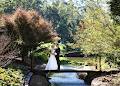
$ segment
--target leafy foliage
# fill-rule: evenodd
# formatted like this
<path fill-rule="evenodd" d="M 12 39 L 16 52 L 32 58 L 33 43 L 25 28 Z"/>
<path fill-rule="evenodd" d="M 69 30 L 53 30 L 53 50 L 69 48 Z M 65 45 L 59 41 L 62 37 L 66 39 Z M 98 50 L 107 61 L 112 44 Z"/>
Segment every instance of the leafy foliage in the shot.
<path fill-rule="evenodd" d="M 9 37 L 11 37 L 11 44 L 13 45 L 18 44 L 19 46 L 15 48 L 19 48 L 20 50 L 21 56 L 24 57 L 28 57 L 28 52 L 34 50 L 38 46 L 40 42 L 47 42 L 54 41 L 54 37 L 56 37 L 56 33 L 53 32 L 51 23 L 50 23 L 44 19 L 39 15 L 38 14 L 37 12 L 32 10 L 30 11 L 23 10 L 21 9 L 17 9 L 17 11 L 13 14 L 4 17 L 4 25 L 6 29 L 7 27 Z"/>
<path fill-rule="evenodd" d="M 70 60 L 64 57 L 60 57 L 60 64 L 70 64 Z"/>
<path fill-rule="evenodd" d="M 120 23 L 120 1 L 118 0 L 110 0 L 110 9 L 113 16 L 113 19 L 118 23 Z"/>
<path fill-rule="evenodd" d="M 91 53 L 96 54 L 103 52 L 105 53 L 110 52 L 112 51 L 112 47 L 113 35 L 112 31 L 114 30 L 111 31 L 112 26 L 112 22 L 110 20 L 109 14 L 108 16 L 107 13 L 105 13 L 100 7 L 96 7 L 98 6 L 94 3 L 96 2 L 91 2 L 87 4 L 90 6 L 86 8 L 86 11 L 84 19 L 82 20 L 83 22 L 84 27 L 79 27 L 81 28 L 77 30 L 79 31 L 75 34 L 77 34 L 75 38 L 76 42 L 75 46 L 77 47 L 77 46 L 82 48 L 84 53 L 91 54 Z"/>
<path fill-rule="evenodd" d="M 6 69 L 0 68 L 0 86 L 21 86 L 23 83 L 23 75 L 21 71 L 19 70 L 10 69 Z"/>
<path fill-rule="evenodd" d="M 49 55 L 50 55 L 50 51 L 46 49 L 42 48 L 41 49 L 34 51 L 33 51 L 31 55 L 33 55 L 31 56 L 35 58 L 33 59 L 36 59 L 36 63 L 40 64 L 43 63 L 47 63 Z"/>
<path fill-rule="evenodd" d="M 47 0 L 2 0 L 4 1 L 0 2 L 1 6 L 0 12 L 5 13 L 13 13 L 18 7 L 28 10 L 35 10 L 45 18 L 53 23 L 53 25 L 54 29 L 55 29 L 62 39 L 61 39 L 63 43 L 72 42 L 73 42 L 73 36 L 76 30 L 77 26 L 78 23 L 81 18 L 82 12 L 81 15 L 79 11 L 83 8 L 81 8 L 79 7 L 74 4 L 76 3 L 71 0 L 69 0 L 69 1 L 65 3 L 65 2 L 59 0 L 53 1 L 52 0 L 50 5 Z"/>
<path fill-rule="evenodd" d="M 79 48 L 79 46 L 82 50 L 84 54 L 95 54 L 100 56 L 101 57 L 108 57 L 107 61 L 109 62 L 108 59 L 109 61 L 111 56 L 112 59 L 110 60 L 115 59 L 117 60 L 113 60 L 114 64 L 119 63 L 119 56 L 120 58 L 119 54 L 120 50 L 119 52 L 120 47 L 119 44 L 120 37 L 119 28 L 118 30 L 119 25 L 115 24 L 114 23 L 109 15 L 109 13 L 105 12 L 99 5 L 99 3 L 94 2 L 90 1 L 87 3 L 86 12 L 84 18 L 80 23 L 80 25 L 75 37 L 76 42 L 74 46 Z M 107 55 L 107 56 L 105 55 L 106 53 Z"/>
<path fill-rule="evenodd" d="M 24 43 L 29 45 L 30 44 L 36 43 L 36 42 L 40 43 L 39 42 L 51 39 L 52 35 L 52 27 L 50 23 L 49 23 L 40 16 L 36 13 L 38 12 L 32 11 L 27 11 L 19 9 L 14 13 L 14 14 L 9 17 L 7 17 L 9 16 L 5 17 L 5 24 L 6 28 L 10 30 L 11 28 L 11 31 L 15 31 L 13 32 L 16 37 L 20 37 L 17 39 L 21 39 Z"/>
<path fill-rule="evenodd" d="M 63 1 L 56 0 L 56 1 L 52 3 L 53 4 L 47 6 L 46 9 L 43 14 L 44 14 L 44 17 L 49 20 L 53 23 L 53 26 L 57 32 L 60 36 L 61 37 L 61 41 L 64 43 L 71 42 L 73 42 L 73 34 L 75 33 L 76 29 L 76 24 L 77 26 L 79 19 L 80 21 L 81 15 L 79 13 L 78 7 L 73 4 L 75 3 L 71 0 L 70 0 L 66 3 L 62 2 Z"/>
<path fill-rule="evenodd" d="M 20 7 L 27 10 L 33 10 L 33 9 L 39 12 L 40 14 L 42 9 L 41 9 L 43 6 L 43 2 L 44 4 L 45 0 L 2 0 L 0 3 L 0 12 L 5 13 L 13 13 L 16 9 Z"/>

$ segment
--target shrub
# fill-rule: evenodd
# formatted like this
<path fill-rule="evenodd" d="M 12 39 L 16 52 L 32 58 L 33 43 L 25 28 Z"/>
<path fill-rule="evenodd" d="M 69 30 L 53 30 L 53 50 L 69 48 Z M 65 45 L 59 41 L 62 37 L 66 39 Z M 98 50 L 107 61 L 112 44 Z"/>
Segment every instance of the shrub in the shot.
<path fill-rule="evenodd" d="M 84 65 L 84 62 L 81 62 L 73 61 L 68 62 L 72 65 L 78 66 L 83 65 Z"/>
<path fill-rule="evenodd" d="M 41 43 L 40 46 L 36 47 L 38 48 L 31 53 L 33 54 L 31 54 L 34 59 L 36 59 L 36 64 L 37 62 L 41 64 L 42 63 L 46 63 L 48 59 L 50 52 L 50 50 L 48 49 L 51 45 L 51 43 Z"/>
<path fill-rule="evenodd" d="M 45 63 L 47 62 L 49 56 L 48 52 L 42 51 L 40 52 L 35 52 L 31 55 L 37 60 L 40 60 L 40 62 Z"/>
<path fill-rule="evenodd" d="M 21 71 L 20 70 L 8 69 L 10 68 L 6 69 L 0 68 L 0 86 L 21 86 L 23 83 L 23 75 Z"/>
<path fill-rule="evenodd" d="M 60 63 L 63 64 L 69 64 L 70 62 L 70 60 L 64 57 L 60 57 Z"/>

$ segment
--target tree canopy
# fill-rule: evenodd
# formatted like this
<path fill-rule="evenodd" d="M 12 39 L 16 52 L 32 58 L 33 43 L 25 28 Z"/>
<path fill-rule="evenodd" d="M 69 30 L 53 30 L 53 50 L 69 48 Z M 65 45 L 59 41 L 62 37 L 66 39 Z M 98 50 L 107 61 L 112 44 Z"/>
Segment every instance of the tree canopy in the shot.
<path fill-rule="evenodd" d="M 0 2 L 1 3 L 1 7 L 0 12 L 5 13 L 13 13 L 18 7 L 28 10 L 32 10 L 32 9 L 37 11 L 40 15 L 49 21 L 51 21 L 53 24 L 53 29 L 58 33 L 61 38 L 62 43 L 73 42 L 73 36 L 76 30 L 77 26 L 78 23 L 81 18 L 82 14 L 82 12 L 80 15 L 80 9 L 83 9 L 79 7 L 74 4 L 76 3 L 71 0 L 67 1 L 69 2 L 64 2 L 59 0 L 53 1 L 51 1 L 51 5 L 47 0 L 10 0 L 6 1 L 8 0 L 3 0 L 3 2 Z"/>
<path fill-rule="evenodd" d="M 80 15 L 78 7 L 73 4 L 75 3 L 71 0 L 70 0 L 67 2 L 66 3 L 58 0 L 56 0 L 56 1 L 51 4 L 52 5 L 47 6 L 46 10 L 47 9 L 44 14 L 45 18 L 52 22 L 53 24 L 54 29 L 55 29 L 60 36 L 61 37 L 61 41 L 64 43 L 71 42 L 73 42 L 73 36 L 76 30 L 77 26 L 78 23 L 81 17 L 81 15 Z"/>
<path fill-rule="evenodd" d="M 118 23 L 120 23 L 120 0 L 110 0 L 110 9 L 114 20 Z"/>
<path fill-rule="evenodd" d="M 3 21 L 4 27 L 5 28 L 7 29 L 7 33 L 10 39 L 11 39 L 10 41 L 3 50 L 2 54 L 6 54 L 6 52 L 14 51 L 16 49 L 20 51 L 16 53 L 22 54 L 21 55 L 22 57 L 26 57 L 28 56 L 28 52 L 36 49 L 36 48 L 39 44 L 41 42 L 48 42 L 55 41 L 54 38 L 57 37 L 57 34 L 53 31 L 52 24 L 46 20 L 36 12 L 37 11 L 31 10 L 27 11 L 22 9 L 17 9 L 14 13 L 10 15 L 6 15 L 3 17 Z"/>
<path fill-rule="evenodd" d="M 16 40 L 20 40 L 25 44 L 33 44 L 38 43 L 42 41 L 47 41 L 52 39 L 52 35 L 53 37 L 54 35 L 52 31 L 53 28 L 52 27 L 51 23 L 48 22 L 39 15 L 38 14 L 36 11 L 27 11 L 19 9 L 17 9 L 17 11 L 15 13 L 8 16 L 4 16 L 4 24 L 7 29 L 11 32 L 11 36 Z"/>
<path fill-rule="evenodd" d="M 104 12 L 103 8 L 102 10 L 98 3 L 91 1 L 89 1 L 86 6 L 87 6 L 86 8 L 86 12 L 83 20 L 81 21 L 84 23 L 80 23 L 84 26 L 82 27 L 80 27 L 77 32 L 75 38 L 76 42 L 75 44 L 76 48 L 77 46 L 82 48 L 84 53 L 91 54 L 91 53 L 95 54 L 102 53 L 108 53 L 112 52 L 113 48 L 114 37 L 115 33 L 114 29 L 110 16 L 109 17 L 108 13 Z"/>

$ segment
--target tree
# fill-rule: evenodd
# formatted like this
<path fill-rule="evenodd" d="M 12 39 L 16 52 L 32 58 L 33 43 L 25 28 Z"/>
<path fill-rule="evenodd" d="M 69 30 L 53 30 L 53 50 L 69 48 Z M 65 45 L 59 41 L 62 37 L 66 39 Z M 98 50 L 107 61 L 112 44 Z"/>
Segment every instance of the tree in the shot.
<path fill-rule="evenodd" d="M 111 30 L 112 26 L 112 23 L 110 19 L 110 16 L 106 13 L 98 6 L 96 6 L 98 5 L 94 3 L 96 2 L 89 2 L 87 5 L 86 12 L 83 20 L 82 21 L 83 23 L 79 24 L 84 26 L 80 26 L 80 29 L 78 29 L 77 35 L 75 39 L 78 40 L 78 39 L 80 40 L 75 42 L 77 42 L 79 46 L 83 46 L 86 53 L 96 53 L 96 54 L 100 52 L 109 52 L 108 50 L 110 49 L 112 36 L 114 33 L 114 32 L 115 31 Z"/>
<path fill-rule="evenodd" d="M 109 2 L 110 6 L 110 8 L 112 15 L 113 19 L 118 23 L 120 23 L 120 1 L 118 0 L 110 0 L 110 4 Z"/>
<path fill-rule="evenodd" d="M 40 42 L 48 42 L 53 41 L 53 38 L 57 35 L 53 32 L 51 23 L 50 23 L 44 19 L 39 15 L 38 14 L 37 12 L 32 10 L 31 12 L 29 9 L 29 11 L 18 9 L 17 10 L 14 14 L 13 14 L 4 17 L 4 25 L 6 29 L 7 27 L 8 33 L 8 34 L 11 38 L 11 42 L 9 46 L 11 47 L 16 44 L 22 47 L 16 47 L 15 45 L 15 48 L 19 48 L 21 52 L 22 56 L 22 57 L 26 57 L 27 56 L 29 51 L 36 49 L 36 48 Z"/>
<path fill-rule="evenodd" d="M 92 1 L 89 1 L 86 5 L 86 12 L 84 16 L 84 19 L 80 23 L 80 27 L 77 32 L 75 37 L 76 43 L 75 42 L 75 47 L 79 47 L 83 49 L 83 53 L 86 54 L 95 54 L 100 56 L 101 58 L 102 54 L 109 53 L 113 53 L 114 49 L 114 41 L 115 43 L 114 38 L 116 37 L 115 32 L 114 26 L 108 13 L 107 13 L 98 5 L 100 4 Z"/>
<path fill-rule="evenodd" d="M 71 42 L 73 42 L 73 34 L 75 33 L 77 24 L 78 24 L 79 19 L 80 21 L 81 16 L 80 14 L 77 6 L 75 6 L 74 2 L 71 0 L 70 0 L 67 2 L 66 3 L 62 1 L 58 0 L 56 0 L 56 1 L 51 4 L 52 5 L 47 6 L 46 10 L 47 9 L 44 13 L 44 17 L 53 23 L 53 26 L 57 32 L 60 36 L 61 37 L 61 41 L 64 43 Z"/>
<path fill-rule="evenodd" d="M 75 2 L 71 1 L 73 0 L 69 0 L 68 2 L 61 1 L 59 0 L 53 1 L 52 0 L 50 5 L 47 0 L 3 0 L 3 2 L 1 2 L 1 7 L 0 12 L 7 13 L 12 13 L 19 7 L 27 10 L 31 10 L 33 9 L 37 11 L 41 15 L 45 18 L 53 23 L 53 26 L 55 30 L 60 35 L 61 39 L 62 42 L 65 43 L 69 42 L 73 42 L 73 34 L 75 33 L 77 26 L 78 23 L 81 18 L 82 12 L 80 15 L 80 9 L 84 9 L 82 8 L 81 8 L 75 5 Z"/>
<path fill-rule="evenodd" d="M 3 12 L 8 13 L 13 13 L 16 9 L 20 7 L 24 9 L 29 10 L 33 9 L 37 11 L 42 14 L 42 9 L 46 3 L 45 4 L 46 0 L 4 0 L 0 2 L 0 8 L 1 6 L 0 12 L 1 12 L 5 13 Z"/>
<path fill-rule="evenodd" d="M 71 0 L 67 1 L 69 2 L 65 2 L 58 0 L 54 1 L 50 1 L 53 3 L 51 4 L 50 4 L 46 1 L 48 0 L 8 0 L 10 1 L 4 0 L 6 1 L 1 2 L 1 12 L 10 13 L 12 13 L 19 7 L 23 8 L 27 10 L 33 9 L 39 12 L 39 14 L 40 14 L 45 18 L 53 23 L 53 26 L 57 32 L 58 32 L 61 37 L 62 42 L 66 43 L 69 42 L 73 42 L 73 35 L 76 30 L 76 24 L 77 26 L 79 19 L 80 21 L 81 15 L 79 13 L 79 7 L 75 6 L 74 2 Z"/>

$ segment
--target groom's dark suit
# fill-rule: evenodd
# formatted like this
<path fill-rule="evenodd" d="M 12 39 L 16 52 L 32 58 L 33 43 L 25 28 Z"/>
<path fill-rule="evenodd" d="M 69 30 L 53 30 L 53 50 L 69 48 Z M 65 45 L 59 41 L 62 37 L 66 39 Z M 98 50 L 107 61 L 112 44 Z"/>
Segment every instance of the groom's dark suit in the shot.
<path fill-rule="evenodd" d="M 59 57 L 60 53 L 60 49 L 59 46 L 56 50 L 55 48 L 55 52 L 58 54 L 55 55 L 57 62 L 58 66 L 58 70 L 60 70 L 60 62 Z"/>

